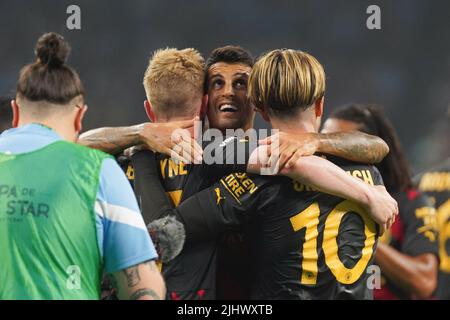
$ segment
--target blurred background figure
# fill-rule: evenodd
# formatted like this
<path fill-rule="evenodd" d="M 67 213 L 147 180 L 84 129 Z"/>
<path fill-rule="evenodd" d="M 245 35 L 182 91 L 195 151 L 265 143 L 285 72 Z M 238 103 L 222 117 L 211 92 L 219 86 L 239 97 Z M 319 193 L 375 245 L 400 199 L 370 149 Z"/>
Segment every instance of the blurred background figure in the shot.
<path fill-rule="evenodd" d="M 379 106 L 352 104 L 335 109 L 324 124 L 322 132 L 326 133 L 357 130 L 381 137 L 388 145 L 391 151 L 382 162 L 376 165 L 381 174 L 388 192 L 397 200 L 399 207 L 399 215 L 392 227 L 379 241 L 374 263 L 380 266 L 382 273 L 382 288 L 374 291 L 374 299 L 410 299 L 415 298 L 424 299 L 432 297 L 437 285 L 438 259 L 438 244 L 435 208 L 429 198 L 414 188 L 410 168 L 395 130 Z"/>
<path fill-rule="evenodd" d="M 438 165 L 422 174 L 418 175 L 417 180 L 419 189 L 431 196 L 437 210 L 437 218 L 439 230 L 439 242 L 440 268 L 437 295 L 438 298 L 447 300 L 450 299 L 450 157 Z M 449 122 L 450 124 L 450 105 L 447 113 Z"/>
<path fill-rule="evenodd" d="M 13 115 L 12 114 L 12 109 L 11 105 L 12 97 L 6 96 L 0 96 L 0 133 L 1 133 L 5 130 L 11 128 L 12 124 Z"/>

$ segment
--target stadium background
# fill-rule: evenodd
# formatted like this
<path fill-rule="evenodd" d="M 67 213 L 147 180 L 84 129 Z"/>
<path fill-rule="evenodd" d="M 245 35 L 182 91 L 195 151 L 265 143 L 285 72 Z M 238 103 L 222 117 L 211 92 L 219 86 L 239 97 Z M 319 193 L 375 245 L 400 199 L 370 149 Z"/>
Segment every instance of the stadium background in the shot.
<path fill-rule="evenodd" d="M 327 75 L 326 115 L 332 107 L 351 102 L 370 102 L 384 105 L 401 138 L 416 172 L 424 169 L 450 155 L 450 126 L 446 115 L 450 99 L 450 2 L 446 0 L 390 0 L 357 0 L 259 1 L 255 0 L 207 1 L 149 1 L 145 0 L 111 1 L 0 0 L 0 95 L 13 92 L 20 68 L 34 58 L 32 49 L 36 40 L 43 32 L 54 31 L 62 33 L 74 47 L 68 62 L 78 70 L 87 90 L 87 101 L 90 108 L 85 123 L 85 130 L 100 126 L 112 126 L 132 124 L 146 120 L 142 103 L 145 98 L 141 80 L 150 55 L 155 49 L 163 47 L 193 47 L 199 49 L 206 57 L 213 48 L 228 44 L 238 44 L 248 49 L 256 56 L 268 50 L 284 47 L 306 50 L 316 56 L 324 64 Z M 81 6 L 82 30 L 72 32 L 66 28 L 66 9 L 71 3 Z M 381 7 L 382 30 L 367 30 L 366 25 L 366 7 L 375 3 Z M 259 118 L 256 127 L 267 127 Z"/>

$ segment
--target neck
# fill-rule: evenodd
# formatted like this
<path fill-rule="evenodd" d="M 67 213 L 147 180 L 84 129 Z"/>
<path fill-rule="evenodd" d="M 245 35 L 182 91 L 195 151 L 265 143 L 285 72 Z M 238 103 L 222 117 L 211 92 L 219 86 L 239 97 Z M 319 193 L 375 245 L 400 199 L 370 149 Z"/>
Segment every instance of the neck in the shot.
<path fill-rule="evenodd" d="M 283 132 L 317 132 L 318 130 L 315 125 L 310 121 L 306 121 L 302 119 L 288 120 L 289 121 L 272 118 L 271 121 L 272 127 L 273 129 L 277 129 Z"/>
<path fill-rule="evenodd" d="M 50 128 L 63 138 L 64 140 L 74 142 L 78 139 L 78 135 L 73 129 L 74 126 L 60 118 L 58 119 L 51 119 L 53 118 L 47 119 L 28 118 L 20 120 L 18 124 L 19 127 L 34 123 L 42 124 Z"/>

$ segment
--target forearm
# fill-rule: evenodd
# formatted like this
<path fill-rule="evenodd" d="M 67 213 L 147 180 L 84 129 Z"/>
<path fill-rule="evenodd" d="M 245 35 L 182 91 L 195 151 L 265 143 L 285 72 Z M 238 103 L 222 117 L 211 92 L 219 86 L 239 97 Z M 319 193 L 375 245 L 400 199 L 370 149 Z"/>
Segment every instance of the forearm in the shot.
<path fill-rule="evenodd" d="M 82 134 L 77 142 L 82 145 L 100 150 L 113 155 L 117 154 L 130 147 L 137 145 L 141 143 L 141 132 L 145 124 L 136 125 L 127 127 L 107 127 L 90 130 Z"/>
<path fill-rule="evenodd" d="M 161 300 L 165 299 L 166 289 L 164 281 L 154 261 L 148 261 L 137 265 L 115 273 L 110 276 L 117 291 L 117 296 L 122 300 Z"/>
<path fill-rule="evenodd" d="M 146 225 L 157 219 L 164 217 L 173 213 L 173 204 L 167 195 L 158 174 L 158 165 L 157 165 L 154 152 L 148 151 L 141 151 L 132 155 L 131 159 L 135 172 L 135 192 L 140 204 L 142 214 Z"/>
<path fill-rule="evenodd" d="M 379 163 L 389 153 L 389 148 L 385 142 L 381 138 L 363 133 L 358 131 L 354 131 L 352 132 L 342 132 L 327 134 L 318 134 L 319 142 L 317 152 L 329 154 L 341 157 L 353 161 L 363 163 Z"/>
<path fill-rule="evenodd" d="M 291 169 L 283 169 L 282 174 L 291 177 L 291 178 L 322 192 L 350 200 L 366 206 L 370 199 L 371 193 L 369 185 L 365 183 L 361 180 L 353 177 L 334 164 L 322 158 L 315 156 L 301 157 Z"/>
<path fill-rule="evenodd" d="M 429 263 L 420 260 L 420 257 L 413 257 L 406 255 L 387 245 L 379 244 L 377 250 L 375 261 L 381 267 L 383 275 L 406 291 L 417 296 L 422 299 L 430 297 L 436 288 L 437 266 L 437 261 Z M 432 253 L 421 255 L 424 256 L 430 256 L 422 260 L 436 259 Z"/>

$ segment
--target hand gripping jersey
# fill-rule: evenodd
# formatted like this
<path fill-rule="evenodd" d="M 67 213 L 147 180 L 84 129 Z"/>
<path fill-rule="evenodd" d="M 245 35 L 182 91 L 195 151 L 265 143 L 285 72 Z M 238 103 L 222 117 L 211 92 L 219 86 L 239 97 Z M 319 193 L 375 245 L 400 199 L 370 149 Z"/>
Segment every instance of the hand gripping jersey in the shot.
<path fill-rule="evenodd" d="M 448 159 L 439 166 L 418 176 L 417 179 L 418 188 L 423 192 L 430 196 L 433 200 L 435 205 L 439 232 L 439 246 L 440 268 L 437 293 L 436 294 L 438 298 L 447 300 L 450 299 L 450 159 Z"/>
<path fill-rule="evenodd" d="M 0 194 L 0 258 L 2 269 L 0 276 L 0 299 L 98 299 L 102 264 L 96 236 L 95 205 L 101 165 L 106 155 L 100 152 L 62 141 L 58 141 L 37 151 L 15 155 L 0 154 Z"/>

